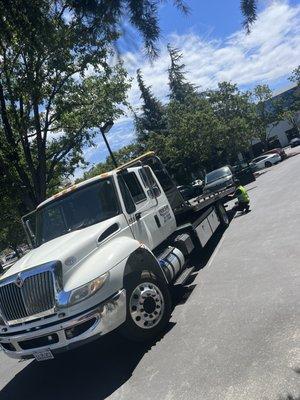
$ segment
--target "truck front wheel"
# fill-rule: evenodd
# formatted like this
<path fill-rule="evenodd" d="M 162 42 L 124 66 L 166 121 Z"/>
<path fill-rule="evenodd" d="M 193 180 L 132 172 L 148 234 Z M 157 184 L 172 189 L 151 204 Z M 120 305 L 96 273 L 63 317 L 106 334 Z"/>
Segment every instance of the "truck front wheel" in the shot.
<path fill-rule="evenodd" d="M 157 277 L 154 273 L 148 271 L 141 274 L 129 276 L 125 283 L 127 299 L 127 317 L 125 322 L 121 328 L 122 335 L 131 340 L 136 341 L 145 341 L 153 339 L 161 331 L 165 328 L 169 320 L 171 312 L 171 296 L 167 284 Z"/>

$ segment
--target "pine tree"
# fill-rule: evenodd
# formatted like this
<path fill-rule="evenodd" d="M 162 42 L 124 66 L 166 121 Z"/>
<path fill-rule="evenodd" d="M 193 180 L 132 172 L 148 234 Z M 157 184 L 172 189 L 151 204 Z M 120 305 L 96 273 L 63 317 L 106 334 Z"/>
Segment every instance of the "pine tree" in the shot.
<path fill-rule="evenodd" d="M 152 132 L 159 133 L 163 132 L 166 128 L 166 124 L 164 116 L 164 108 L 162 104 L 153 94 L 150 86 L 146 86 L 143 80 L 143 78 L 140 70 L 137 70 L 137 79 L 140 91 L 141 91 L 141 98 L 143 102 L 141 115 L 135 115 L 135 124 L 137 132 L 138 139 L 140 142 L 144 142 L 148 139 Z"/>
<path fill-rule="evenodd" d="M 187 81 L 185 77 L 185 64 L 182 63 L 182 54 L 179 50 L 168 45 L 168 49 L 171 61 L 171 64 L 168 70 L 169 78 L 170 100 L 175 100 L 180 102 L 184 102 L 188 95 L 195 94 L 195 86 Z"/>
<path fill-rule="evenodd" d="M 250 33 L 251 27 L 256 20 L 257 18 L 257 0 L 241 0 L 241 10 L 244 17 L 244 19 L 243 24 L 245 29 L 248 34 Z"/>

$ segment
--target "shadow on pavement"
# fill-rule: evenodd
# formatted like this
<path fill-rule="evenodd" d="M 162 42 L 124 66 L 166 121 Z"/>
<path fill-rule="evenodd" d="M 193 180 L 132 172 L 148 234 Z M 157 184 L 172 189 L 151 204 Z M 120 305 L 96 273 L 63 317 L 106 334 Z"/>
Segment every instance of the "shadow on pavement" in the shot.
<path fill-rule="evenodd" d="M 124 384 L 132 375 L 134 370 L 139 367 L 140 362 L 144 355 L 172 329 L 176 324 L 170 322 L 167 328 L 155 342 L 147 343 L 134 343 L 127 341 L 114 332 L 106 337 L 77 349 L 57 356 L 54 360 L 41 363 L 33 361 L 13 377 L 11 381 L 4 387 L 0 393 L 1 400 L 18 400 L 22 399 L 39 400 L 70 400 L 99 400 L 107 398 Z M 172 291 L 174 307 L 185 303 L 197 285 L 193 283 L 199 270 L 205 267 L 225 231 L 220 229 L 202 251 L 196 255 L 192 261 L 196 268 L 196 272 L 189 279 L 185 286 Z M 229 210 L 228 214 L 231 220 L 234 214 Z"/>
<path fill-rule="evenodd" d="M 256 179 L 260 177 L 260 176 L 265 174 L 271 171 L 269 170 L 265 170 L 261 171 L 255 174 Z"/>
<path fill-rule="evenodd" d="M 0 393 L 1 400 L 17 400 L 21 399 L 40 400 L 76 399 L 99 400 L 104 399 L 110 395 L 128 380 L 144 355 L 174 327 L 175 323 L 170 322 L 166 330 L 156 342 L 148 343 L 134 343 L 126 341 L 114 333 L 98 341 L 67 353 L 62 354 L 53 360 L 42 363 L 32 362 L 14 377 L 3 389 Z"/>
<path fill-rule="evenodd" d="M 279 396 L 278 400 L 300 400 L 300 393 L 299 391 L 299 395 L 297 395 L 295 396 L 290 393 L 287 393 L 289 394 Z M 296 374 L 300 374 L 300 367 L 298 368 L 293 369 Z"/>
<path fill-rule="evenodd" d="M 254 186 L 246 189 L 248 190 L 246 191 L 250 191 L 255 189 L 259 186 Z"/>

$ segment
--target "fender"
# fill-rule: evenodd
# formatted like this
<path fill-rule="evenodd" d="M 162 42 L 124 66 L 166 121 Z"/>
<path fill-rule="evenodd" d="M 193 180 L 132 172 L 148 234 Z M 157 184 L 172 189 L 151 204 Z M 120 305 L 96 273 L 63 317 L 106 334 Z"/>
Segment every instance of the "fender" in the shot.
<path fill-rule="evenodd" d="M 92 280 L 109 270 L 110 274 L 109 279 L 102 289 L 97 293 L 84 302 L 85 307 L 90 307 L 103 301 L 115 293 L 123 288 L 127 278 L 134 273 L 141 273 L 146 270 L 151 271 L 162 280 L 167 283 L 167 280 L 156 258 L 150 250 L 135 239 L 128 237 L 119 237 L 113 239 L 104 246 L 106 249 L 102 254 L 100 249 L 85 260 L 83 264 L 72 273 L 65 285 L 64 290 L 68 291 Z M 82 308 L 82 303 L 79 303 L 72 308 L 72 313 L 77 312 Z"/>
<path fill-rule="evenodd" d="M 140 244 L 140 247 L 130 254 L 128 258 L 125 266 L 124 275 L 124 282 L 130 274 L 137 273 L 141 273 L 146 270 L 150 270 L 162 280 L 167 283 L 168 283 L 167 279 L 155 256 L 153 254 L 146 246 Z"/>

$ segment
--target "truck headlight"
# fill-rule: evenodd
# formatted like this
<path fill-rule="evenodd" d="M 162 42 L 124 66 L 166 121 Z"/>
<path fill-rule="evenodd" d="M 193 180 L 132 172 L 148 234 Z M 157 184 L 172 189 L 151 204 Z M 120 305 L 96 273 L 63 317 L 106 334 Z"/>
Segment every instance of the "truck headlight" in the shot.
<path fill-rule="evenodd" d="M 84 285 L 72 290 L 69 299 L 69 305 L 73 305 L 84 300 L 85 300 L 93 295 L 99 290 L 101 289 L 107 280 L 109 276 L 109 272 L 106 273 Z"/>

